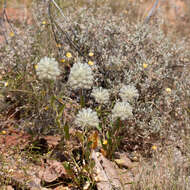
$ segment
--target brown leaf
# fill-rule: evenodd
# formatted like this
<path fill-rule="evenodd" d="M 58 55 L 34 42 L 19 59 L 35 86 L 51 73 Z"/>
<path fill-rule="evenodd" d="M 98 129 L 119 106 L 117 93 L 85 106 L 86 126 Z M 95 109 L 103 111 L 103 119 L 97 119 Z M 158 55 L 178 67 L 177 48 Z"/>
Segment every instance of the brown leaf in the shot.
<path fill-rule="evenodd" d="M 92 142 L 91 147 L 91 149 L 96 149 L 98 145 L 98 139 L 99 139 L 98 135 L 98 131 L 93 131 L 88 138 L 88 141 L 91 142 Z"/>
<path fill-rule="evenodd" d="M 46 140 L 49 147 L 49 148 L 53 148 L 58 145 L 60 140 L 61 140 L 61 137 L 59 136 L 45 136 L 44 139 Z"/>
<path fill-rule="evenodd" d="M 46 167 L 42 169 L 39 173 L 39 177 L 46 182 L 52 182 L 63 175 L 67 175 L 67 173 L 64 167 L 61 162 L 59 162 L 55 160 L 47 160 L 47 162 L 45 166 Z"/>
<path fill-rule="evenodd" d="M 0 135 L 0 149 L 2 152 L 6 152 L 7 151 L 9 147 L 16 146 L 20 148 L 21 149 L 23 149 L 29 142 L 30 135 L 29 137 L 29 135 L 22 132 L 18 133 L 20 132 L 13 132 L 15 133 L 11 133 L 7 135 Z M 7 133 L 10 132 L 9 130 Z"/>

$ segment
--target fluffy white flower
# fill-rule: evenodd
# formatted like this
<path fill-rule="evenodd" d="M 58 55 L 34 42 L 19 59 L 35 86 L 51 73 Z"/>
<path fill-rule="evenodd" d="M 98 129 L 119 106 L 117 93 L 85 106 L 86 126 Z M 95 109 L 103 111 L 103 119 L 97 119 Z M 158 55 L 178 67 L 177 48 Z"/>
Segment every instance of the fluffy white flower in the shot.
<path fill-rule="evenodd" d="M 134 87 L 136 86 L 129 85 L 125 86 L 127 85 L 123 85 L 123 86 L 120 90 L 119 96 L 121 97 L 122 101 L 132 101 L 133 99 L 134 98 L 138 98 L 139 96 L 138 90 Z"/>
<path fill-rule="evenodd" d="M 107 89 L 103 89 L 102 87 L 98 88 L 94 88 L 92 91 L 92 94 L 91 94 L 95 99 L 96 102 L 101 104 L 105 104 L 108 103 L 109 99 L 109 91 Z"/>
<path fill-rule="evenodd" d="M 35 66 L 36 72 L 40 80 L 41 79 L 47 79 L 56 80 L 56 77 L 60 75 L 60 70 L 58 66 L 58 62 L 53 58 L 52 58 L 45 57 L 41 59 L 39 63 Z"/>
<path fill-rule="evenodd" d="M 83 128 L 86 127 L 90 126 L 91 127 L 98 127 L 99 123 L 99 120 L 96 112 L 89 108 L 85 109 L 84 107 L 77 115 L 75 120 L 75 124 Z"/>
<path fill-rule="evenodd" d="M 116 103 L 113 109 L 112 110 L 112 119 L 115 120 L 119 118 L 122 120 L 124 120 L 132 116 L 133 116 L 132 110 L 132 106 L 127 102 L 116 102 Z"/>
<path fill-rule="evenodd" d="M 90 89 L 92 87 L 93 83 L 93 74 L 91 68 L 88 64 L 84 63 L 86 64 L 79 63 L 75 63 L 71 69 L 68 82 L 70 86 L 74 89 Z"/>

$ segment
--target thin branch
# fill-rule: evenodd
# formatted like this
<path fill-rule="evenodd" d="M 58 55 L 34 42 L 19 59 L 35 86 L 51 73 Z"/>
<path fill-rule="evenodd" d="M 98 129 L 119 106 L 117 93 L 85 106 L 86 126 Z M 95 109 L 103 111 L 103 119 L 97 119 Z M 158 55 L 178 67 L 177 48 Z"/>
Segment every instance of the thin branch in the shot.
<path fill-rule="evenodd" d="M 6 27 L 4 26 L 4 22 L 3 18 L 0 18 L 0 28 L 1 26 L 3 36 L 6 43 L 7 44 L 8 44 L 8 40 L 6 34 L 5 30 L 6 32 Z"/>
<path fill-rule="evenodd" d="M 6 21 L 9 25 L 10 26 L 12 31 L 16 34 L 16 31 L 9 20 L 9 19 L 6 12 L 7 4 L 6 0 L 4 0 L 3 11 L 3 17 L 4 17 Z"/>
<path fill-rule="evenodd" d="M 4 0 L 3 5 L 3 10 L 2 17 L 0 21 L 0 24 L 2 27 L 3 36 L 5 40 L 6 44 L 8 44 L 8 40 L 6 34 L 7 29 L 6 28 L 4 16 L 5 11 L 6 7 L 6 0 Z"/>
<path fill-rule="evenodd" d="M 81 52 L 79 47 L 72 41 L 67 33 L 67 32 L 64 31 L 59 25 L 60 24 L 58 24 L 55 22 L 54 21 L 55 24 L 61 31 L 66 37 L 68 41 L 68 42 L 80 55 L 84 57 L 83 53 Z"/>
<path fill-rule="evenodd" d="M 52 29 L 54 36 L 56 42 L 58 42 L 57 38 L 56 37 L 53 25 L 56 24 L 54 25 L 58 28 L 56 29 L 60 28 L 58 29 L 61 30 L 62 34 L 64 34 L 65 35 L 68 42 L 80 55 L 84 57 L 84 55 L 80 50 L 79 46 L 72 41 L 68 33 L 63 30 L 59 24 L 54 21 L 53 20 L 51 12 L 50 2 L 49 4 L 49 10 L 48 12 L 50 19 L 52 27 Z M 61 9 L 54 0 L 51 0 L 55 6 L 59 11 L 63 17 L 67 20 L 67 16 L 66 18 Z M 73 33 L 75 32 L 71 30 L 73 35 L 76 35 Z"/>
<path fill-rule="evenodd" d="M 55 41 L 58 45 L 59 42 L 57 41 L 59 41 L 56 36 L 55 32 L 55 28 L 53 22 L 53 20 L 51 12 L 51 4 L 49 0 L 48 5 L 48 14 L 50 19 L 51 25 L 51 27 Z"/>
<path fill-rule="evenodd" d="M 146 18 L 145 19 L 144 23 L 147 24 L 150 20 L 150 19 L 153 15 L 154 14 L 155 14 L 157 6 L 159 2 L 159 0 L 155 0 L 155 2 L 148 14 Z"/>
<path fill-rule="evenodd" d="M 57 4 L 54 0 L 49 0 L 53 2 L 54 6 L 58 9 L 60 13 L 64 18 L 66 21 L 67 23 L 68 17 L 65 16 L 62 10 Z M 75 36 L 75 33 L 72 29 L 71 27 L 71 31 L 74 36 Z M 72 23 L 74 23 L 78 25 L 80 25 L 78 23 L 74 22 Z"/>
<path fill-rule="evenodd" d="M 62 10 L 61 9 L 54 0 L 51 0 L 55 6 L 59 11 L 62 16 L 67 20 L 67 17 L 64 15 Z"/>

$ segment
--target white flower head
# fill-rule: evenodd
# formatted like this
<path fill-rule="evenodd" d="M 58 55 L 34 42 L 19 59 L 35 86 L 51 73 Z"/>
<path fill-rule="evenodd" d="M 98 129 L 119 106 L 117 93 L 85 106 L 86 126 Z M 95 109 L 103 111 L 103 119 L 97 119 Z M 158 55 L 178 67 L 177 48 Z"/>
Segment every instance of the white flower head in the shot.
<path fill-rule="evenodd" d="M 123 85 L 123 86 L 120 90 L 119 96 L 121 97 L 122 101 L 131 101 L 135 98 L 138 98 L 139 96 L 139 95 L 138 91 L 135 86 L 131 85 Z"/>
<path fill-rule="evenodd" d="M 85 109 L 84 107 L 77 115 L 75 120 L 75 124 L 83 128 L 86 127 L 98 127 L 99 123 L 99 120 L 96 112 L 89 108 Z"/>
<path fill-rule="evenodd" d="M 60 75 L 60 70 L 58 66 L 58 62 L 53 58 L 43 57 L 45 58 L 42 58 L 38 64 L 37 64 L 35 68 L 36 68 L 36 74 L 38 75 L 39 79 L 45 79 L 56 80 L 56 77 Z"/>
<path fill-rule="evenodd" d="M 113 109 L 112 110 L 112 119 L 114 120 L 119 119 L 124 120 L 132 116 L 133 116 L 132 110 L 132 106 L 127 102 L 116 102 L 116 103 Z"/>
<path fill-rule="evenodd" d="M 71 69 L 68 82 L 70 86 L 74 89 L 90 89 L 92 87 L 93 83 L 93 74 L 91 68 L 88 64 L 84 63 L 85 64 L 79 63 L 75 63 Z"/>
<path fill-rule="evenodd" d="M 105 104 L 108 103 L 109 99 L 109 91 L 106 89 L 104 89 L 101 87 L 97 88 L 94 88 L 92 91 L 91 97 L 92 95 L 94 97 L 96 102 L 101 104 Z"/>

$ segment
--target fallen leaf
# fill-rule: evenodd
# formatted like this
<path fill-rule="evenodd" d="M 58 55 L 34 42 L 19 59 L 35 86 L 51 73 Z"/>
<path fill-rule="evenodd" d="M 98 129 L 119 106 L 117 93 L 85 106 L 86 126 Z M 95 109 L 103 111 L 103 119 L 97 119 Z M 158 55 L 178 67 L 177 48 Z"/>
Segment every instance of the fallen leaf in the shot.
<path fill-rule="evenodd" d="M 64 167 L 61 162 L 59 162 L 55 160 L 47 160 L 47 163 L 45 164 L 45 168 L 44 168 L 39 172 L 39 176 L 43 181 L 47 182 L 51 182 L 55 181 L 55 180 L 63 175 L 67 175 L 67 173 Z"/>
<path fill-rule="evenodd" d="M 60 140 L 61 140 L 61 137 L 59 136 L 45 136 L 44 139 L 46 140 L 49 147 L 49 148 L 53 148 L 58 145 Z"/>
<path fill-rule="evenodd" d="M 0 141 L 0 150 L 6 149 L 12 146 L 16 146 L 21 148 L 22 150 L 29 142 L 30 135 L 26 134 L 22 132 L 18 133 L 18 131 L 13 133 L 12 133 L 9 135 L 2 136 L 1 140 Z"/>
<path fill-rule="evenodd" d="M 92 142 L 91 147 L 91 149 L 96 149 L 98 145 L 98 139 L 99 139 L 98 135 L 98 131 L 95 131 L 91 134 L 90 135 L 88 138 L 88 141 Z"/>

